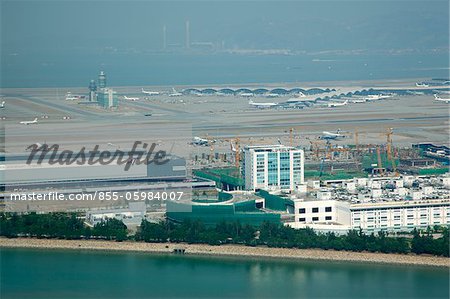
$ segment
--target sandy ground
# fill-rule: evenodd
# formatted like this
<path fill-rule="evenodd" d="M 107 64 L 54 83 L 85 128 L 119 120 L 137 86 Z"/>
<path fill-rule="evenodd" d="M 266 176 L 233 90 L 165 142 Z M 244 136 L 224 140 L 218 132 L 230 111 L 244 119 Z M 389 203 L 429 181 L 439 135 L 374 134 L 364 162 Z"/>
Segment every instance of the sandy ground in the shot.
<path fill-rule="evenodd" d="M 91 250 L 116 251 L 126 251 L 167 254 L 172 253 L 175 248 L 184 248 L 187 255 L 221 256 L 247 257 L 258 258 L 296 259 L 355 262 L 395 264 L 429 266 L 450 267 L 450 259 L 443 257 L 390 254 L 358 252 L 334 251 L 329 251 L 314 249 L 295 249 L 252 247 L 233 245 L 216 246 L 162 243 L 147 243 L 125 242 L 102 241 L 86 240 L 52 240 L 20 238 L 16 239 L 12 239 L 0 238 L 0 248 L 29 248 L 52 249 Z"/>

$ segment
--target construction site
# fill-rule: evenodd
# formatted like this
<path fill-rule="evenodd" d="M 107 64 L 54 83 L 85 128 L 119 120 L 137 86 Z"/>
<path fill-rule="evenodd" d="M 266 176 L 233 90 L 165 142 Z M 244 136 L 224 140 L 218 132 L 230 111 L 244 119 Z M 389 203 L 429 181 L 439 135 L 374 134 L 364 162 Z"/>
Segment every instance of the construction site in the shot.
<path fill-rule="evenodd" d="M 448 172 L 450 159 L 450 152 L 447 146 L 428 143 L 416 143 L 409 147 L 395 145 L 395 130 L 391 127 L 379 133 L 380 138 L 384 139 L 383 143 L 376 144 L 360 143 L 360 137 L 366 137 L 367 132 L 346 132 L 341 134 L 342 138 L 333 139 L 301 133 L 301 128 L 289 128 L 279 137 L 254 139 L 256 138 L 216 138 L 209 136 L 204 137 L 208 140 L 208 145 L 200 147 L 191 159 L 194 174 L 201 177 L 214 180 L 222 187 L 228 190 L 241 189 L 244 185 L 241 166 L 242 162 L 242 148 L 248 145 L 253 145 L 263 142 L 270 144 L 284 144 L 304 150 L 305 154 L 304 176 L 308 180 L 338 180 L 372 176 L 379 177 L 402 174 L 409 175 L 438 175 Z M 228 143 L 229 148 L 225 148 Z"/>

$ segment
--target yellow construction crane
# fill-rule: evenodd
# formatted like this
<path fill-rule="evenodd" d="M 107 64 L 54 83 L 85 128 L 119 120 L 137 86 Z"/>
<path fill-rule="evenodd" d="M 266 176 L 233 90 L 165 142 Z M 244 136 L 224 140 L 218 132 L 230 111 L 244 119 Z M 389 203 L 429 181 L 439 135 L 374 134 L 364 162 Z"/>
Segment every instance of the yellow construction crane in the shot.
<path fill-rule="evenodd" d="M 234 146 L 232 140 L 230 140 L 230 143 L 231 151 L 234 152 L 235 161 L 235 165 L 239 170 L 240 164 L 240 138 L 238 137 L 234 139 Z"/>
<path fill-rule="evenodd" d="M 316 159 L 319 160 L 319 155 L 321 151 L 325 151 L 319 146 L 323 145 L 327 145 L 323 142 L 325 141 L 313 140 L 310 139 L 309 141 L 311 145 L 311 151 L 314 152 Z"/>
<path fill-rule="evenodd" d="M 392 158 L 392 138 L 393 130 L 392 128 L 388 128 L 386 131 L 386 139 L 387 137 L 386 148 L 387 156 L 388 160 L 391 160 Z"/>
<path fill-rule="evenodd" d="M 290 128 L 289 131 L 289 139 L 290 145 L 292 148 L 293 144 L 293 134 L 294 128 Z"/>
<path fill-rule="evenodd" d="M 240 166 L 240 139 L 238 138 L 235 139 L 236 149 L 235 161 L 235 165 L 238 169 Z"/>
<path fill-rule="evenodd" d="M 376 147 L 377 157 L 377 163 L 378 161 L 377 165 L 379 173 L 383 176 L 384 174 L 382 163 L 381 155 L 381 151 L 380 146 L 378 146 Z"/>
<path fill-rule="evenodd" d="M 332 160 L 333 156 L 334 156 L 334 152 L 333 152 L 331 143 L 328 140 L 325 145 L 325 155 L 326 159 L 331 160 Z"/>
<path fill-rule="evenodd" d="M 207 139 L 210 146 L 210 154 L 212 160 L 213 158 L 214 147 L 215 139 L 213 137 L 207 134 L 206 133 L 205 139 Z"/>
<path fill-rule="evenodd" d="M 365 131 L 361 131 L 355 130 L 355 132 L 353 134 L 354 138 L 355 148 L 358 153 L 360 152 L 362 148 L 367 148 L 369 146 L 370 148 L 370 145 L 365 145 L 360 143 L 360 136 L 362 135 L 366 136 L 368 133 Z"/>
<path fill-rule="evenodd" d="M 288 131 L 289 133 L 289 146 L 293 147 L 294 145 L 294 140 L 296 137 L 295 132 L 300 132 L 300 127 L 291 127 L 291 129 L 290 127 Z M 285 130 L 284 132 L 286 133 L 287 131 Z"/>
<path fill-rule="evenodd" d="M 387 141 L 386 146 L 387 156 L 389 162 L 390 159 L 391 163 L 393 172 L 397 175 L 397 169 L 394 156 L 393 153 L 393 128 L 388 128 L 386 132 Z"/>

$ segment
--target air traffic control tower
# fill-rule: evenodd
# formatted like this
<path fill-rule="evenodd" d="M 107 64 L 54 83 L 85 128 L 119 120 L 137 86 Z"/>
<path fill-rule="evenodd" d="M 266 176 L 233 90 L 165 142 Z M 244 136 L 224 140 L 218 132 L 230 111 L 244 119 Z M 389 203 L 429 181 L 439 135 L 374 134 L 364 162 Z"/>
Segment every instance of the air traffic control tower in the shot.
<path fill-rule="evenodd" d="M 100 71 L 100 73 L 98 77 L 98 86 L 101 90 L 101 88 L 106 88 L 106 75 L 104 71 Z"/>
<path fill-rule="evenodd" d="M 111 89 L 106 87 L 106 75 L 104 71 L 100 71 L 100 73 L 98 76 L 98 90 L 96 90 L 95 97 L 96 95 L 96 100 L 100 106 L 106 109 L 115 108 L 119 107 L 118 106 L 118 100 L 116 92 Z M 92 93 L 91 87 L 92 86 L 92 80 L 91 82 L 90 89 Z M 93 81 L 95 87 L 95 80 L 94 82 Z"/>
<path fill-rule="evenodd" d="M 96 96 L 97 86 L 95 82 L 95 80 L 91 80 L 89 86 L 89 101 L 92 102 L 96 101 Z"/>

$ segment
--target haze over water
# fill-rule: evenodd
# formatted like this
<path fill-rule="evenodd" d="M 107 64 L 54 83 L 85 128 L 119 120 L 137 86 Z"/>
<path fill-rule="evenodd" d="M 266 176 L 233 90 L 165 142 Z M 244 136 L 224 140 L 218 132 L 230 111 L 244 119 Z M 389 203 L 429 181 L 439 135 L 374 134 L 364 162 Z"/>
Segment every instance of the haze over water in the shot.
<path fill-rule="evenodd" d="M 105 70 L 108 76 L 108 85 L 115 86 L 188 85 L 299 82 L 320 81 L 370 80 L 408 78 L 448 78 L 448 69 L 443 68 L 441 63 L 447 59 L 447 54 L 424 55 L 420 54 L 407 54 L 394 56 L 366 55 L 355 57 L 348 55 L 323 55 L 319 56 L 299 55 L 292 56 L 272 55 L 268 56 L 254 55 L 213 54 L 207 55 L 181 54 L 107 54 L 96 57 L 76 54 L 70 57 L 64 55 L 54 56 L 51 63 L 45 64 L 41 63 L 44 57 L 15 58 L 18 59 L 2 69 L 8 74 L 2 81 L 3 87 L 46 87 L 87 86 L 90 79 L 95 79 L 100 69 Z M 68 67 L 68 61 L 75 56 L 79 62 L 76 67 Z"/>
<path fill-rule="evenodd" d="M 213 1 L 184 1 L 178 2 L 138 1 L 129 3 L 124 1 L 1 1 L 1 87 L 36 87 L 87 86 L 90 79 L 95 79 L 100 69 L 107 71 L 109 85 L 188 85 L 266 82 L 289 82 L 343 80 L 373 80 L 380 79 L 449 77 L 449 2 L 440 0 L 422 1 L 360 1 L 249 1 L 243 2 Z M 186 21 L 189 21 L 189 46 L 187 46 Z M 165 43 L 163 36 L 164 25 L 166 29 Z"/>

